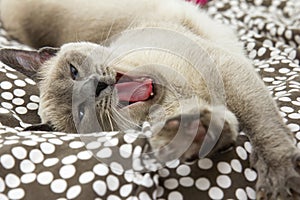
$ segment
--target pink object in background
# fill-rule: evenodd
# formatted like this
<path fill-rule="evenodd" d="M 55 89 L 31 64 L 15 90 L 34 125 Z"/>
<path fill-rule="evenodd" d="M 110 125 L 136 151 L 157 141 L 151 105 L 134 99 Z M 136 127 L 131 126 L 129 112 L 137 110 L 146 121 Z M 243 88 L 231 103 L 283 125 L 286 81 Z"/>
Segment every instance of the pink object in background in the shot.
<path fill-rule="evenodd" d="M 199 5 L 203 6 L 209 1 L 207 0 L 188 0 L 186 1 L 191 1 L 195 3 L 196 4 L 201 4 Z"/>

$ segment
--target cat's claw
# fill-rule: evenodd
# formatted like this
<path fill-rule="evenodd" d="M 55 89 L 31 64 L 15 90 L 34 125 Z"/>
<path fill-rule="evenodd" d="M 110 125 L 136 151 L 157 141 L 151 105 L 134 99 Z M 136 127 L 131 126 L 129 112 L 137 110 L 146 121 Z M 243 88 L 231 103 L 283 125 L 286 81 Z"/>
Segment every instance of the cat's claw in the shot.
<path fill-rule="evenodd" d="M 259 200 L 296 200 L 300 199 L 300 167 L 299 163 L 300 159 L 300 153 L 298 152 L 293 156 L 287 156 L 285 159 L 281 158 L 280 163 L 276 163 L 275 165 L 271 164 L 267 164 L 259 157 L 254 166 L 258 173 L 258 180 L 256 186 L 257 190 L 256 199 Z"/>

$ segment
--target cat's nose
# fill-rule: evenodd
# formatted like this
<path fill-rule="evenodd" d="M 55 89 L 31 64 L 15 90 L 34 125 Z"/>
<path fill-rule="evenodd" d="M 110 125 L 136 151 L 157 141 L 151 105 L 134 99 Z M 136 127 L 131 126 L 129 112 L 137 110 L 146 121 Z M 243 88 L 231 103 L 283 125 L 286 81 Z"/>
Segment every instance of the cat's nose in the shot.
<path fill-rule="evenodd" d="M 96 95 L 95 93 L 96 97 L 100 97 L 99 96 L 101 92 L 102 91 L 108 87 L 108 84 L 107 84 L 103 82 L 98 82 L 96 89 Z"/>

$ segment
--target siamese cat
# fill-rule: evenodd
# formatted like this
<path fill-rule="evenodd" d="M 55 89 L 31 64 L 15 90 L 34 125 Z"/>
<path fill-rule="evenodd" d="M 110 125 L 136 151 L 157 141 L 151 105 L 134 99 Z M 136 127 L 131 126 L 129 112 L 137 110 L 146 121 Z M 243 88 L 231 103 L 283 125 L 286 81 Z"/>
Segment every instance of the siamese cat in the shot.
<path fill-rule="evenodd" d="M 39 50 L 27 51 L 12 49 L 0 49 L 0 61 L 35 79 L 38 83 L 40 92 L 40 102 L 39 113 L 43 123 L 48 124 L 55 130 L 69 132 L 84 131 L 89 132 L 96 131 L 91 124 L 97 122 L 104 131 L 137 128 L 144 121 L 149 121 L 152 125 L 154 134 L 150 139 L 150 143 L 158 158 L 165 161 L 181 156 L 182 161 L 190 161 L 227 148 L 235 141 L 239 128 L 246 132 L 253 146 L 251 164 L 258 171 L 257 192 L 257 199 L 300 199 L 300 153 L 293 143 L 293 138 L 290 131 L 284 123 L 271 96 L 244 53 L 242 46 L 231 29 L 212 20 L 194 4 L 178 0 L 63 0 L 1 0 L 1 20 L 4 27 L 12 37 Z"/>

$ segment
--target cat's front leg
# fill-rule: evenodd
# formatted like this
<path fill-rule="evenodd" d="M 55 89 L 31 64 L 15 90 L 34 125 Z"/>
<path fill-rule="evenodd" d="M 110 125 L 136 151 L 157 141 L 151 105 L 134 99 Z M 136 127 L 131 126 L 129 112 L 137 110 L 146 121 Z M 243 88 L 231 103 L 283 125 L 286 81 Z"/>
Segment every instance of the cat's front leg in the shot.
<path fill-rule="evenodd" d="M 224 68 L 224 82 L 229 109 L 235 113 L 244 130 L 249 138 L 253 148 L 251 163 L 258 173 L 258 180 L 256 185 L 257 193 L 257 199 L 300 199 L 300 151 L 295 146 L 291 132 L 284 123 L 272 98 L 263 83 L 254 71 L 252 65 L 248 60 L 241 58 L 233 58 L 224 60 L 222 65 L 226 66 L 231 65 L 230 69 Z"/>

